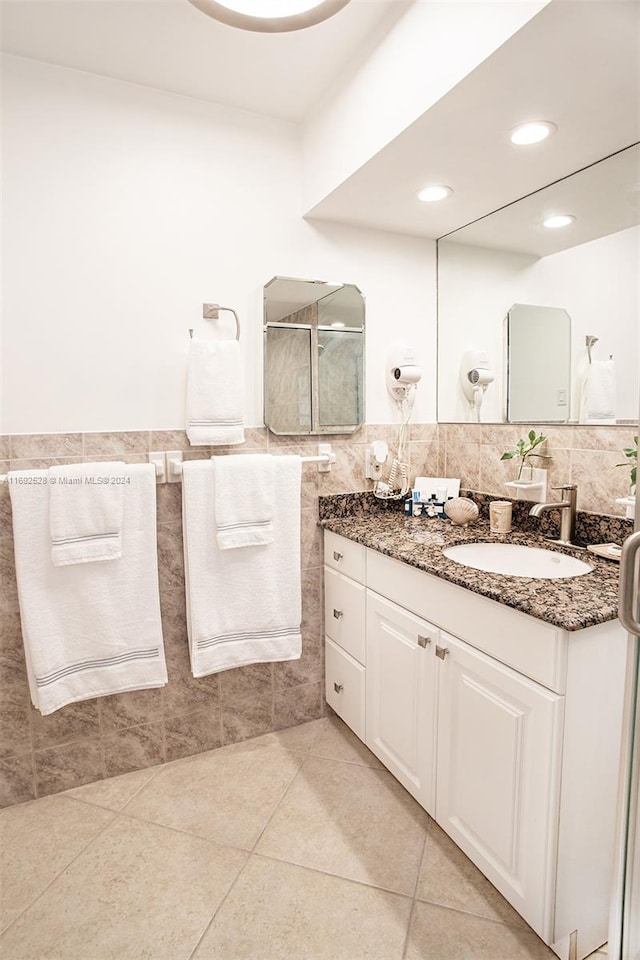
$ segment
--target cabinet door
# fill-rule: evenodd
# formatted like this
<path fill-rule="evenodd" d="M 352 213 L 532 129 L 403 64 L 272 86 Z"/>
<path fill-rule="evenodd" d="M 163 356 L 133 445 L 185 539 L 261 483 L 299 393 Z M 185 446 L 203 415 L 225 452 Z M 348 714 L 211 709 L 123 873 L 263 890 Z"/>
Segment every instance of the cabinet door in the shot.
<path fill-rule="evenodd" d="M 563 698 L 443 632 L 437 650 L 439 674 L 438 746 L 436 820 L 543 939 L 550 943 L 554 890 L 563 708 Z"/>
<path fill-rule="evenodd" d="M 435 646 L 439 636 L 438 629 L 374 593 L 367 591 L 367 655 L 366 714 L 367 745 L 432 816 L 435 808 L 435 774 L 436 676 Z"/>

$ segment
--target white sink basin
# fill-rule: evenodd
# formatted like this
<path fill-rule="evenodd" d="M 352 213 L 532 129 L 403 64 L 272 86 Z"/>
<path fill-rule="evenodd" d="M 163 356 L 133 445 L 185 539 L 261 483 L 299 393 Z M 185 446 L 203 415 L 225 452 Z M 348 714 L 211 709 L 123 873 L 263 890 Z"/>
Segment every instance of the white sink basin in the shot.
<path fill-rule="evenodd" d="M 458 563 L 483 571 L 530 578 L 555 579 L 581 576 L 591 571 L 593 567 L 586 563 L 571 556 L 554 551 L 524 545 L 484 542 L 454 545 L 443 550 L 444 556 Z"/>

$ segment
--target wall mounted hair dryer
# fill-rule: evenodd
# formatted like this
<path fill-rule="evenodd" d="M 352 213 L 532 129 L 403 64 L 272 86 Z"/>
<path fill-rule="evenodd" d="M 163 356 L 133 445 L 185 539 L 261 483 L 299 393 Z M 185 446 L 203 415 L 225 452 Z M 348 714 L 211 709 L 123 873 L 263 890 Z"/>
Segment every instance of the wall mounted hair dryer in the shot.
<path fill-rule="evenodd" d="M 398 344 L 391 348 L 387 356 L 386 373 L 387 388 L 392 397 L 398 401 L 406 400 L 413 391 L 412 390 L 422 377 L 422 370 L 416 363 L 413 348 L 405 344 Z"/>
<path fill-rule="evenodd" d="M 470 407 L 472 420 L 480 421 L 480 412 L 484 395 L 489 384 L 493 382 L 495 376 L 491 368 L 487 353 L 471 349 L 463 354 L 460 367 L 460 381 L 463 393 Z"/>

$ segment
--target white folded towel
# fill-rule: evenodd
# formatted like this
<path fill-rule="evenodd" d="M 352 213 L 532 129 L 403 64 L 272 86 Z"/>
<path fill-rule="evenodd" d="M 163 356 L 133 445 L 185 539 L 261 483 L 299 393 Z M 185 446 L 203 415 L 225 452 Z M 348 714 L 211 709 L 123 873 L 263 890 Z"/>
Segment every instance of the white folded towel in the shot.
<path fill-rule="evenodd" d="M 159 604 L 156 537 L 155 472 L 152 464 L 125 465 L 124 469 L 131 482 L 123 487 L 122 559 L 115 563 L 88 563 L 54 567 L 51 561 L 48 476 L 47 470 L 9 472 L 9 486 L 12 504 L 16 568 L 22 625 L 31 698 L 35 707 L 47 715 L 69 703 L 130 690 L 162 686 L 167 682 Z"/>
<path fill-rule="evenodd" d="M 190 340 L 187 392 L 187 434 L 192 445 L 234 445 L 245 442 L 243 424 L 243 378 L 242 361 L 239 342 L 234 340 L 206 340 L 194 338 Z"/>
<path fill-rule="evenodd" d="M 219 551 L 214 534 L 215 489 L 215 468 L 211 461 L 186 461 L 183 465 L 183 528 L 187 598 L 187 622 L 193 675 L 198 677 L 234 667 L 255 663 L 299 659 L 301 652 L 300 496 L 301 462 L 298 456 L 274 457 L 275 477 L 278 494 L 274 502 L 272 543 L 238 550 Z"/>
<path fill-rule="evenodd" d="M 51 556 L 53 564 L 57 566 L 79 563 L 117 559 L 121 557 L 122 549 L 121 537 L 123 510 L 123 492 L 127 478 L 124 462 L 75 464 L 50 467 L 48 473 L 48 484 L 50 503 Z"/>
<path fill-rule="evenodd" d="M 615 420 L 616 414 L 616 381 L 615 362 L 612 358 L 608 360 L 594 360 L 587 366 L 586 377 L 583 387 L 583 397 L 580 420 L 586 423 L 607 423 Z"/>
<path fill-rule="evenodd" d="M 215 484 L 215 523 L 217 546 L 222 550 L 273 543 L 273 530 L 274 480 L 275 474 L 274 457 L 264 454 L 213 456 Z"/>

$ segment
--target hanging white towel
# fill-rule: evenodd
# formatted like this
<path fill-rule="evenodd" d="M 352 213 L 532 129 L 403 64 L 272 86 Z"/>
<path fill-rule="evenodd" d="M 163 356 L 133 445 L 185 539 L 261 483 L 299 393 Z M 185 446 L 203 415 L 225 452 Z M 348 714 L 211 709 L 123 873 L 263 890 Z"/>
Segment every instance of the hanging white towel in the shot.
<path fill-rule="evenodd" d="M 233 445 L 245 442 L 243 424 L 244 395 L 242 361 L 239 342 L 235 340 L 206 340 L 194 338 L 190 340 L 187 392 L 187 433 L 191 445 Z"/>
<path fill-rule="evenodd" d="M 583 422 L 605 424 L 615 420 L 616 414 L 616 385 L 615 362 L 612 358 L 608 360 L 591 361 L 587 369 L 584 387 Z"/>
<path fill-rule="evenodd" d="M 241 455 L 213 457 L 215 484 L 215 524 L 217 544 L 221 550 L 273 543 L 274 467 L 274 457 L 262 454 Z"/>
<path fill-rule="evenodd" d="M 214 533 L 215 495 L 215 467 L 211 461 L 186 461 L 183 465 L 183 528 L 187 598 L 187 620 L 192 671 L 196 677 L 247 664 L 298 659 L 301 653 L 300 496 L 301 462 L 298 456 L 274 457 L 275 481 L 278 494 L 273 504 L 273 543 L 236 550 L 220 551 Z"/>
<path fill-rule="evenodd" d="M 79 563 L 119 559 L 122 554 L 122 541 L 123 491 L 128 478 L 123 462 L 75 464 L 50 467 L 48 473 L 48 486 L 50 501 L 51 558 L 55 566 Z"/>
<path fill-rule="evenodd" d="M 48 476 L 47 470 L 9 472 L 8 479 L 12 505 L 16 568 L 22 625 L 31 698 L 34 706 L 46 715 L 70 703 L 123 691 L 162 686 L 167 682 L 159 604 L 156 539 L 155 472 L 152 464 L 125 465 L 124 469 L 131 482 L 123 487 L 122 557 L 115 563 L 86 563 L 55 567 L 51 560 Z"/>

